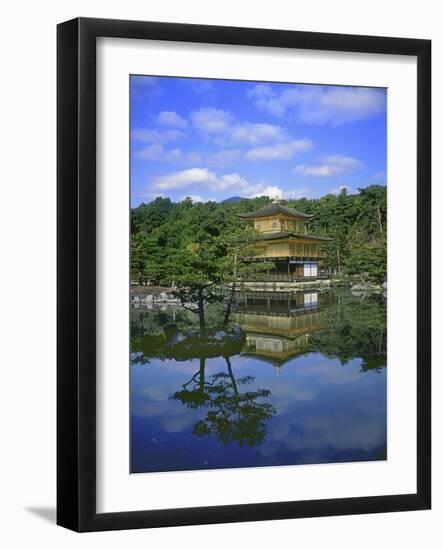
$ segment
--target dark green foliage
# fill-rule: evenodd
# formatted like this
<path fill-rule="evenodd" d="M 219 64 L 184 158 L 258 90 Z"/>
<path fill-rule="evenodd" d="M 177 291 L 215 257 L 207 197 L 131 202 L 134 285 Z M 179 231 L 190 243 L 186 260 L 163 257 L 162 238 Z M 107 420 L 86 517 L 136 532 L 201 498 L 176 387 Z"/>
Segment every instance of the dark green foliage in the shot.
<path fill-rule="evenodd" d="M 308 228 L 311 233 L 332 238 L 330 242 L 322 247 L 327 253 L 326 259 L 322 262 L 324 267 L 331 271 L 360 277 L 365 281 L 369 280 L 380 283 L 386 280 L 386 248 L 387 190 L 385 186 L 372 185 L 354 194 L 348 194 L 345 188 L 337 195 L 330 194 L 317 199 L 310 200 L 305 198 L 286 202 L 290 206 L 315 216 L 308 223 Z"/>
<path fill-rule="evenodd" d="M 355 239 L 354 245 L 347 253 L 344 263 L 344 270 L 348 273 L 353 275 L 357 274 L 364 283 L 366 279 L 378 282 L 382 282 L 386 280 L 387 262 L 387 243 L 385 238 L 380 238 L 365 242 Z"/>
<path fill-rule="evenodd" d="M 349 293 L 336 291 L 330 293 L 329 299 L 330 304 L 327 308 L 329 312 L 327 326 L 327 330 L 319 332 L 312 336 L 312 343 L 316 351 L 331 359 L 339 359 L 343 365 L 355 358 L 362 358 L 361 370 L 379 370 L 386 366 L 387 344 L 386 311 L 386 300 L 382 294 L 372 294 L 356 296 Z"/>
<path fill-rule="evenodd" d="M 190 198 L 178 203 L 173 203 L 168 199 L 158 198 L 148 204 L 142 204 L 131 211 L 132 244 L 131 269 L 133 279 L 158 284 L 170 285 L 175 281 L 195 278 L 201 276 L 203 281 L 216 283 L 233 271 L 233 258 L 237 255 L 238 273 L 247 267 L 241 263 L 241 256 L 250 255 L 250 249 L 238 248 L 242 233 L 247 224 L 235 215 L 256 210 L 272 202 L 267 196 L 233 202 L 221 202 L 193 203 Z M 386 280 L 386 238 L 387 192 L 384 186 L 373 185 L 349 195 L 345 189 L 338 195 L 329 194 L 317 199 L 302 199 L 285 201 L 288 206 L 315 216 L 308 222 L 308 231 L 314 234 L 331 237 L 332 241 L 322 246 L 328 255 L 321 265 L 332 273 L 346 274 L 377 282 Z"/>
<path fill-rule="evenodd" d="M 220 284 L 235 281 L 236 285 L 246 278 L 273 267 L 271 263 L 252 264 L 246 260 L 254 254 L 250 245 L 256 232 L 236 214 L 258 210 L 272 201 L 266 196 L 232 202 L 221 202 L 193 203 L 190 197 L 179 203 L 173 203 L 168 199 L 158 198 L 148 204 L 143 204 L 131 210 L 131 275 L 134 282 L 175 287 L 176 296 L 180 299 L 182 305 L 199 315 L 201 329 L 205 326 L 204 305 L 222 300 L 218 290 Z M 345 189 L 338 195 L 329 194 L 318 199 L 303 199 L 286 201 L 286 205 L 314 216 L 308 223 L 308 232 L 329 237 L 333 240 L 322 246 L 327 254 L 320 267 L 327 270 L 332 274 L 345 274 L 359 279 L 364 282 L 371 281 L 378 283 L 386 281 L 386 221 L 387 199 L 385 187 L 373 185 L 349 196 Z M 230 313 L 229 304 L 223 321 L 227 324 Z"/>

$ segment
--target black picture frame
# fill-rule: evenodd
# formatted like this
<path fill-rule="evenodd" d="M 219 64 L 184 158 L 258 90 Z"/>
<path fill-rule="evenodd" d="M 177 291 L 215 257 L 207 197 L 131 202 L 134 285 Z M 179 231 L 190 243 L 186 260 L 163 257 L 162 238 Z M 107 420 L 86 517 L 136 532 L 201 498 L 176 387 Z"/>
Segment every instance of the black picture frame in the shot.
<path fill-rule="evenodd" d="M 277 30 L 82 18 L 58 24 L 57 99 L 58 260 L 57 275 L 58 279 L 57 428 L 57 524 L 79 532 L 201 524 L 418 510 L 430 509 L 431 503 L 431 355 L 430 306 L 431 144 L 431 40 L 331 34 Z M 109 513 L 96 513 L 96 240 L 96 37 L 108 37 L 286 48 L 415 56 L 417 60 L 417 290 L 417 493 L 367 497 L 217 506 Z"/>

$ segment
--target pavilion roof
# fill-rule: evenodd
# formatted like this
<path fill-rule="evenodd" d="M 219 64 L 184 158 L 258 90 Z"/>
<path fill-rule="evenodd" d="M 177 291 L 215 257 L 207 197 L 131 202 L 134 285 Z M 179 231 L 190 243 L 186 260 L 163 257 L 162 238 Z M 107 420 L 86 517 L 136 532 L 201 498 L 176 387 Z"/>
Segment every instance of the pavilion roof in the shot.
<path fill-rule="evenodd" d="M 273 203 L 255 211 L 241 214 L 238 214 L 239 217 L 246 218 L 255 218 L 266 217 L 275 215 L 279 214 L 283 214 L 290 217 L 299 218 L 310 218 L 314 216 L 311 214 L 307 214 L 283 205 L 278 202 L 273 202 Z"/>
<path fill-rule="evenodd" d="M 324 242 L 333 240 L 328 237 L 319 236 L 311 234 L 303 234 L 294 232 L 280 231 L 282 232 L 262 233 L 260 235 L 256 236 L 256 240 L 275 240 L 287 238 L 292 238 L 302 240 L 324 241 Z"/>

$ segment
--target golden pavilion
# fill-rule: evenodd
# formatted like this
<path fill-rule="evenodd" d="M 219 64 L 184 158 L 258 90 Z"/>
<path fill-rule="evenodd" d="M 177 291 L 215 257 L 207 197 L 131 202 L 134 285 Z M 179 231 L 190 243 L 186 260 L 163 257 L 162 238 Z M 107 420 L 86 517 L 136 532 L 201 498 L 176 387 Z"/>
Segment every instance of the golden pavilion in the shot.
<path fill-rule="evenodd" d="M 274 366 L 281 367 L 288 361 L 297 356 L 313 351 L 311 340 L 312 334 L 322 330 L 327 327 L 328 310 L 320 309 L 318 291 L 293 293 L 285 292 L 256 292 L 239 294 L 236 299 L 235 320 L 246 333 L 246 347 L 244 355 L 253 356 L 270 363 Z"/>
<path fill-rule="evenodd" d="M 318 260 L 326 255 L 319 247 L 331 239 L 308 233 L 306 224 L 313 216 L 288 207 L 276 201 L 256 211 L 237 215 L 249 221 L 260 234 L 253 246 L 257 252 L 252 261 L 272 261 L 275 265 L 275 269 L 270 274 L 278 280 L 291 280 L 299 278 L 318 278 Z"/>

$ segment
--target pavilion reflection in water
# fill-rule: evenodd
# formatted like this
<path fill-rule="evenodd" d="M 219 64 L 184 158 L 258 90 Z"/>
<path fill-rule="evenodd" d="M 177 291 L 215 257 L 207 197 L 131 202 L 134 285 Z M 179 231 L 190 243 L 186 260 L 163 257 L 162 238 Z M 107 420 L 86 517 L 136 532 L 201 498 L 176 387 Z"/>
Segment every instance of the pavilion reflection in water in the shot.
<path fill-rule="evenodd" d="M 311 335 L 316 332 L 327 328 L 327 308 L 320 308 L 320 294 L 317 290 L 306 292 L 264 292 L 240 293 L 236 296 L 235 321 L 242 327 L 246 334 L 246 344 L 243 354 L 256 357 L 268 362 L 277 367 L 281 367 L 289 360 L 299 355 L 312 351 Z"/>

